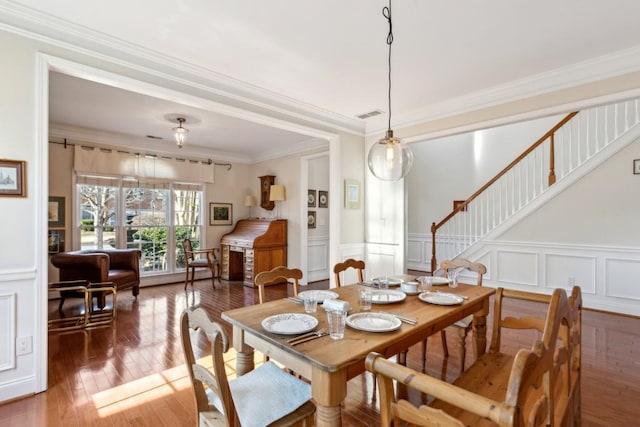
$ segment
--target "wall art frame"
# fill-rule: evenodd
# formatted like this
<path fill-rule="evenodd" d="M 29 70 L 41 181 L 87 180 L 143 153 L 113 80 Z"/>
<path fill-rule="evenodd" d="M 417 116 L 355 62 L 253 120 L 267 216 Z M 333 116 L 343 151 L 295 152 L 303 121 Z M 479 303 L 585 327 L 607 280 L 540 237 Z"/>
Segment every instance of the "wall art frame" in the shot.
<path fill-rule="evenodd" d="M 48 227 L 65 227 L 65 197 L 53 196 L 48 197 Z"/>
<path fill-rule="evenodd" d="M 308 216 L 307 221 L 308 225 L 308 229 L 315 229 L 316 227 L 316 212 L 314 211 L 308 211 Z"/>
<path fill-rule="evenodd" d="M 328 195 L 328 191 L 326 191 L 320 190 L 318 194 L 318 207 L 321 208 L 328 208 L 328 200 L 329 202 Z"/>
<path fill-rule="evenodd" d="M 344 186 L 344 207 L 347 209 L 360 209 L 360 184 L 357 180 L 349 179 L 345 179 Z"/>
<path fill-rule="evenodd" d="M 214 202 L 209 204 L 209 217 L 211 226 L 222 225 L 232 225 L 233 221 L 233 207 L 232 203 L 218 203 Z"/>
<path fill-rule="evenodd" d="M 308 189 L 308 202 L 307 207 L 314 208 L 316 207 L 316 190 L 312 189 Z"/>
<path fill-rule="evenodd" d="M 5 197 L 26 197 L 26 161 L 6 159 L 0 159 L 0 196 Z"/>

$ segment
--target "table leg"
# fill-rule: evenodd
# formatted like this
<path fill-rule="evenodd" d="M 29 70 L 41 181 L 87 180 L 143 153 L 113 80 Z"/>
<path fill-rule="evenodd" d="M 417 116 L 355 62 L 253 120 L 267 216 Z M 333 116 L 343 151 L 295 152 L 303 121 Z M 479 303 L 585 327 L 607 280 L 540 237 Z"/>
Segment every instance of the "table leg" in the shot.
<path fill-rule="evenodd" d="M 314 367 L 312 369 L 312 395 L 317 407 L 316 412 L 316 426 L 321 427 L 332 427 L 341 426 L 341 406 L 346 396 L 347 386 L 347 379 L 346 370 L 342 370 L 335 372 L 326 372 Z"/>
<path fill-rule="evenodd" d="M 236 369 L 237 375 L 243 375 L 254 369 L 254 349 L 244 343 L 244 331 L 240 328 L 233 326 L 233 345 L 236 352 Z"/>
<path fill-rule="evenodd" d="M 473 344 L 473 348 L 476 359 L 486 352 L 487 338 L 486 318 L 489 312 L 489 301 L 487 298 L 484 302 L 482 309 L 474 314 L 473 325 L 473 333 L 474 337 Z"/>

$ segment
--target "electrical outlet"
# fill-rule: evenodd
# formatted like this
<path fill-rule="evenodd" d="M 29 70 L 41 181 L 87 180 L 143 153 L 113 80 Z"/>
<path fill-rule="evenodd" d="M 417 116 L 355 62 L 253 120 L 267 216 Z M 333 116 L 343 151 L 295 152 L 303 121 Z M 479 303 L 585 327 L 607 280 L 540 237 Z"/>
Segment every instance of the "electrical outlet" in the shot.
<path fill-rule="evenodd" d="M 28 354 L 32 352 L 32 339 L 31 335 L 26 337 L 18 337 L 16 340 L 16 353 L 18 356 Z"/>

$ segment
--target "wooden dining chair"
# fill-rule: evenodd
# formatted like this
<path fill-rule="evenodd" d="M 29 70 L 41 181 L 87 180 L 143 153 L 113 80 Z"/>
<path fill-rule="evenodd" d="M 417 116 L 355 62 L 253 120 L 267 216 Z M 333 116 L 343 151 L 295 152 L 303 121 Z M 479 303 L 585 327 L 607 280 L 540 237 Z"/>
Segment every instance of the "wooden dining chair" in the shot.
<path fill-rule="evenodd" d="M 187 288 L 187 284 L 191 281 L 192 288 L 194 283 L 195 270 L 205 268 L 211 271 L 212 286 L 215 290 L 215 279 L 217 278 L 220 283 L 220 263 L 217 254 L 221 253 L 219 248 L 199 249 L 194 249 L 190 239 L 184 239 L 182 243 L 185 259 L 186 276 L 185 279 L 185 291 Z M 190 273 L 191 271 L 191 279 L 189 279 Z"/>
<path fill-rule="evenodd" d="M 297 296 L 299 292 L 299 283 L 298 281 L 302 279 L 303 275 L 302 271 L 296 268 L 290 269 L 284 266 L 278 266 L 269 271 L 262 272 L 257 274 L 254 279 L 254 283 L 258 287 L 259 299 L 259 303 L 262 304 L 265 300 L 265 287 L 286 280 L 288 283 L 291 279 L 293 286 L 293 292 L 294 296 Z"/>
<path fill-rule="evenodd" d="M 457 339 L 458 350 L 461 365 L 460 372 L 463 372 L 465 368 L 466 348 L 466 338 L 468 334 L 472 329 L 473 315 L 470 315 L 441 330 L 441 338 L 444 356 L 448 358 L 447 332 L 453 334 Z M 461 258 L 457 258 L 452 260 L 446 260 L 441 263 L 440 268 L 444 273 L 447 278 L 453 269 L 469 270 L 477 274 L 477 286 L 482 286 L 483 275 L 488 271 L 483 264 L 472 262 L 466 259 Z M 422 343 L 422 368 L 424 373 L 426 367 L 427 345 L 427 338 Z"/>
<path fill-rule="evenodd" d="M 342 262 L 335 264 L 333 270 L 335 278 L 336 287 L 341 287 L 341 282 L 340 273 L 344 272 L 350 268 L 353 268 L 357 270 L 358 278 L 358 282 L 362 283 L 364 280 L 364 276 L 365 262 L 361 260 L 357 260 L 350 258 Z"/>
<path fill-rule="evenodd" d="M 196 402 L 196 409 L 199 426 L 226 426 L 239 427 L 243 425 L 284 426 L 312 426 L 314 422 L 315 406 L 311 400 L 311 389 L 310 385 L 285 372 L 272 362 L 268 362 L 245 374 L 229 381 L 224 359 L 229 347 L 229 340 L 223 328 L 218 323 L 211 321 L 205 310 L 200 307 L 186 309 L 181 313 L 180 324 L 181 341 L 187 368 Z M 199 341 L 197 333 L 203 334 L 210 343 L 210 360 L 211 370 L 202 363 L 207 354 L 198 360 L 196 354 L 202 352 L 193 348 Z"/>
<path fill-rule="evenodd" d="M 491 344 L 489 350 L 479 358 L 451 384 L 392 363 L 372 352 L 365 361 L 366 369 L 375 373 L 379 382 L 382 425 L 387 426 L 394 417 L 413 417 L 413 423 L 426 426 L 457 426 L 460 420 L 465 425 L 483 425 L 489 419 L 502 426 L 553 426 L 580 425 L 580 367 L 581 317 L 582 302 L 580 288 L 575 286 L 568 298 L 564 289 L 558 288 L 548 295 L 498 288 L 494 300 Z M 527 313 L 520 316 L 503 313 L 504 302 L 508 299 L 548 305 L 544 315 L 537 316 Z M 532 336 L 532 348 L 506 352 L 501 347 L 501 334 L 507 328 L 521 335 Z M 436 398 L 425 407 L 416 408 L 399 398 L 410 393 L 400 387 L 415 389 Z M 397 381 L 398 393 L 393 395 L 392 380 Z"/>

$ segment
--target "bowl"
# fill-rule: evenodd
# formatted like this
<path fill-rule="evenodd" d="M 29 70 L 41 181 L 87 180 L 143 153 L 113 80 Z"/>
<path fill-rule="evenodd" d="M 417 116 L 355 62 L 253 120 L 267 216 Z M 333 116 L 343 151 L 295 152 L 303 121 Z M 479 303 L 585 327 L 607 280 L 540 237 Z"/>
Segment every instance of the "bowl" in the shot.
<path fill-rule="evenodd" d="M 418 292 L 418 282 L 414 281 L 408 281 L 406 282 L 402 282 L 400 286 L 402 291 L 409 294 L 417 294 Z"/>

